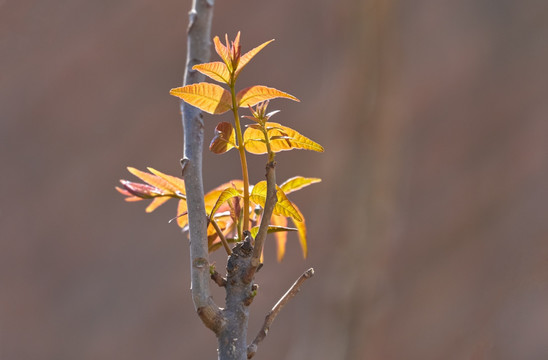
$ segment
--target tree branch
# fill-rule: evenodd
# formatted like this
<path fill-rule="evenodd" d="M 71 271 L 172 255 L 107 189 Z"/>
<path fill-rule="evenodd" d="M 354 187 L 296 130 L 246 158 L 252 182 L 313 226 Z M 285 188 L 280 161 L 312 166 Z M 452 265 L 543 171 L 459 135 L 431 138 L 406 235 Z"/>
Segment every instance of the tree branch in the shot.
<path fill-rule="evenodd" d="M 222 231 L 217 223 L 214 219 L 210 218 L 210 222 L 216 231 L 217 235 L 218 235 L 225 250 L 229 256 L 233 253 L 232 252 L 228 243 Z"/>
<path fill-rule="evenodd" d="M 213 265 L 211 265 L 210 268 L 210 276 L 213 281 L 220 287 L 225 287 L 227 282 L 226 278 L 222 277 L 215 269 Z"/>
<path fill-rule="evenodd" d="M 205 325 L 216 333 L 219 333 L 224 325 L 225 320 L 220 309 L 213 301 L 210 294 L 209 282 L 210 278 L 207 237 L 207 220 L 204 202 L 204 194 L 202 176 L 203 122 L 200 110 L 181 101 L 181 109 L 184 134 L 184 176 L 187 199 L 190 241 L 191 273 L 191 287 L 193 300 L 196 310 Z M 210 51 L 211 26 L 214 0 L 193 0 L 192 8 L 189 14 L 189 25 L 187 31 L 187 55 L 184 85 L 202 82 L 205 76 L 191 69 L 195 64 L 209 61 Z"/>
<path fill-rule="evenodd" d="M 255 238 L 250 270 L 246 276 L 246 281 L 250 282 L 260 264 L 260 259 L 265 241 L 268 231 L 268 229 L 275 205 L 276 205 L 277 201 L 276 177 L 275 168 L 276 162 L 272 160 L 267 163 L 266 168 L 267 194 L 258 232 Z"/>
<path fill-rule="evenodd" d="M 305 280 L 311 278 L 314 274 L 313 267 L 304 272 L 300 277 L 280 299 L 274 306 L 267 315 L 264 322 L 262 327 L 258 333 L 254 340 L 248 347 L 247 358 L 250 359 L 254 356 L 257 350 L 259 344 L 267 335 L 270 327 L 273 322 L 279 313 L 286 304 L 299 292 L 301 287 Z"/>

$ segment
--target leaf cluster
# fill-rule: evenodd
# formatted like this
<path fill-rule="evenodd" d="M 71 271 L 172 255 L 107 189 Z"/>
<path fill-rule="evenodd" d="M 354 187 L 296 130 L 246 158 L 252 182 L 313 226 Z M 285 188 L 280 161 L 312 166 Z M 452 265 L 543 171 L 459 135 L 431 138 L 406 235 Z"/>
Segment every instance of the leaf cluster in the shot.
<path fill-rule="evenodd" d="M 188 231 L 188 219 L 184 180 L 161 172 L 149 167 L 150 174 L 128 166 L 129 172 L 141 179 L 145 183 L 138 183 L 125 180 L 120 180 L 122 187 L 115 188 L 126 197 L 125 200 L 129 202 L 144 200 L 152 200 L 146 209 L 146 213 L 151 213 L 170 199 L 178 199 L 177 214 L 174 219 L 183 230 Z M 288 231 L 294 231 L 298 233 L 303 256 L 307 256 L 307 238 L 304 217 L 298 207 L 287 198 L 287 194 L 297 191 L 307 186 L 322 181 L 318 178 L 308 178 L 297 176 L 287 180 L 278 187 L 278 203 L 276 204 L 269 229 L 269 233 L 274 233 L 276 237 L 278 258 L 281 262 L 284 255 Z M 232 180 L 217 187 L 205 194 L 204 199 L 206 209 L 209 219 L 213 219 L 229 243 L 235 242 L 239 239 L 234 236 L 241 212 L 241 199 L 243 192 L 243 180 Z M 251 188 L 251 201 L 254 207 L 253 211 L 251 235 L 255 237 L 261 219 L 260 214 L 266 199 L 266 181 L 261 181 Z M 210 220 L 208 227 L 208 243 L 210 252 L 217 250 L 222 247 L 217 231 Z M 294 227 L 288 227 L 288 221 L 291 221 Z"/>
<path fill-rule="evenodd" d="M 254 238 L 257 234 L 267 196 L 267 181 L 261 181 L 253 185 L 249 184 L 247 169 L 246 153 L 257 154 L 267 154 L 269 162 L 273 162 L 276 152 L 298 149 L 302 149 L 323 152 L 322 146 L 291 128 L 268 120 L 279 111 L 266 112 L 270 99 L 283 98 L 299 101 L 296 97 L 280 90 L 261 85 L 256 85 L 236 91 L 235 87 L 238 76 L 251 59 L 274 40 L 267 41 L 241 56 L 240 32 L 231 44 L 225 35 L 226 44 L 222 43 L 218 36 L 213 39 L 216 51 L 222 61 L 194 65 L 193 69 L 220 83 L 224 84 L 228 89 L 216 84 L 204 82 L 171 89 L 169 93 L 209 114 L 221 114 L 232 110 L 235 122 L 219 121 L 209 147 L 213 153 L 221 154 L 235 148 L 239 151 L 242 168 L 242 180 L 232 180 L 213 189 L 204 196 L 205 206 L 209 222 L 207 231 L 209 250 L 214 251 L 221 248 L 223 242 L 228 243 L 242 241 L 244 230 L 249 230 Z M 148 167 L 148 173 L 130 167 L 127 169 L 145 183 L 137 183 L 121 179 L 122 187 L 116 189 L 126 197 L 126 201 L 153 199 L 145 211 L 151 212 L 171 198 L 178 199 L 176 222 L 181 228 L 186 229 L 188 224 L 186 198 L 183 180 Z M 307 256 L 307 242 L 305 218 L 297 206 L 288 199 L 287 195 L 319 181 L 321 179 L 296 176 L 276 186 L 277 202 L 274 207 L 273 214 L 269 222 L 268 232 L 274 233 L 276 238 L 278 261 L 284 257 L 288 231 L 294 231 L 298 233 L 303 256 Z M 243 133 L 239 118 L 252 120 Z M 250 109 L 251 115 L 239 116 L 239 108 Z M 290 220 L 293 227 L 287 226 Z"/>

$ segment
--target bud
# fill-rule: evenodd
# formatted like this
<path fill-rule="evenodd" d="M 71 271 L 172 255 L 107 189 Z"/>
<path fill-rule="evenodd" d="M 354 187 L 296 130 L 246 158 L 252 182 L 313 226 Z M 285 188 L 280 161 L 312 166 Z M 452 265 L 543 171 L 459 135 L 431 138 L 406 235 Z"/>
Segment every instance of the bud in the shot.
<path fill-rule="evenodd" d="M 120 180 L 124 188 L 131 194 L 140 198 L 145 199 L 149 199 L 163 195 L 163 192 L 159 189 L 155 187 L 150 185 L 132 182 L 125 180 Z"/>

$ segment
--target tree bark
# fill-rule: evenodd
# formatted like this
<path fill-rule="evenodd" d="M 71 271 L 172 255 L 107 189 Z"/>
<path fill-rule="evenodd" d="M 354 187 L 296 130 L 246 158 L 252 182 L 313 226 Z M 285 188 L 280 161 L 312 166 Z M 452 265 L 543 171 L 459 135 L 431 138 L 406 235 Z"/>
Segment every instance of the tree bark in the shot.
<path fill-rule="evenodd" d="M 182 162 L 187 198 L 189 224 L 191 267 L 191 287 L 193 300 L 195 308 L 204 324 L 217 334 L 221 329 L 225 321 L 218 306 L 214 304 L 210 294 L 209 281 L 210 277 L 207 238 L 207 221 L 204 200 L 204 195 L 202 175 L 203 121 L 200 110 L 181 101 L 181 109 L 184 134 L 184 158 Z M 196 64 L 209 61 L 210 53 L 211 26 L 214 0 L 194 0 L 189 15 L 189 25 L 187 31 L 187 55 L 184 85 L 202 82 L 205 76 L 191 69 Z"/>

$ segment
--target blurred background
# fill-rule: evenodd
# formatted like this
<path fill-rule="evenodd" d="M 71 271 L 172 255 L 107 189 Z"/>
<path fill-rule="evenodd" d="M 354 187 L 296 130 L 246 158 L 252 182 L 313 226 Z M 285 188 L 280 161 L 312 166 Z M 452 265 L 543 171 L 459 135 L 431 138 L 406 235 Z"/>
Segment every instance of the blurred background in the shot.
<path fill-rule="evenodd" d="M 316 274 L 280 314 L 257 354 L 257 359 L 548 359 L 548 1 L 353 0 L 281 1 L 216 1 L 213 34 L 234 36 L 241 29 L 244 51 L 272 38 L 277 39 L 256 57 L 239 79 L 242 87 L 261 83 L 295 94 L 302 103 L 274 100 L 270 107 L 283 109 L 276 119 L 324 145 L 325 154 L 299 151 L 278 155 L 278 180 L 297 175 L 322 177 L 323 182 L 291 195 L 308 219 L 310 254 L 304 261 L 296 237 L 290 235 L 286 260 L 276 263 L 274 242 L 267 242 L 265 266 L 256 278 L 261 288 L 251 310 L 250 337 L 256 333 L 269 309 L 304 270 L 314 266 Z M 114 189 L 120 178 L 135 180 L 124 168 L 150 166 L 167 173 L 180 174 L 182 135 L 178 101 L 167 93 L 182 82 L 186 50 L 186 29 L 191 0 L 70 0 L 6 0 L 0 1 L 0 326 L 0 360 L 39 359 L 216 359 L 216 338 L 197 318 L 190 298 L 188 242 L 175 225 L 166 223 L 175 214 L 175 203 L 168 203 L 150 215 L 144 213 L 145 203 L 126 203 Z M 205 151 L 205 190 L 241 175 L 236 152 L 215 156 Z M 251 182 L 262 180 L 264 159 L 255 155 L 251 160 Z M 205 117 L 207 143 L 212 138 L 214 125 L 223 118 Z M 212 258 L 222 270 L 226 258 L 219 251 Z M 216 303 L 223 304 L 223 292 L 214 289 Z"/>

